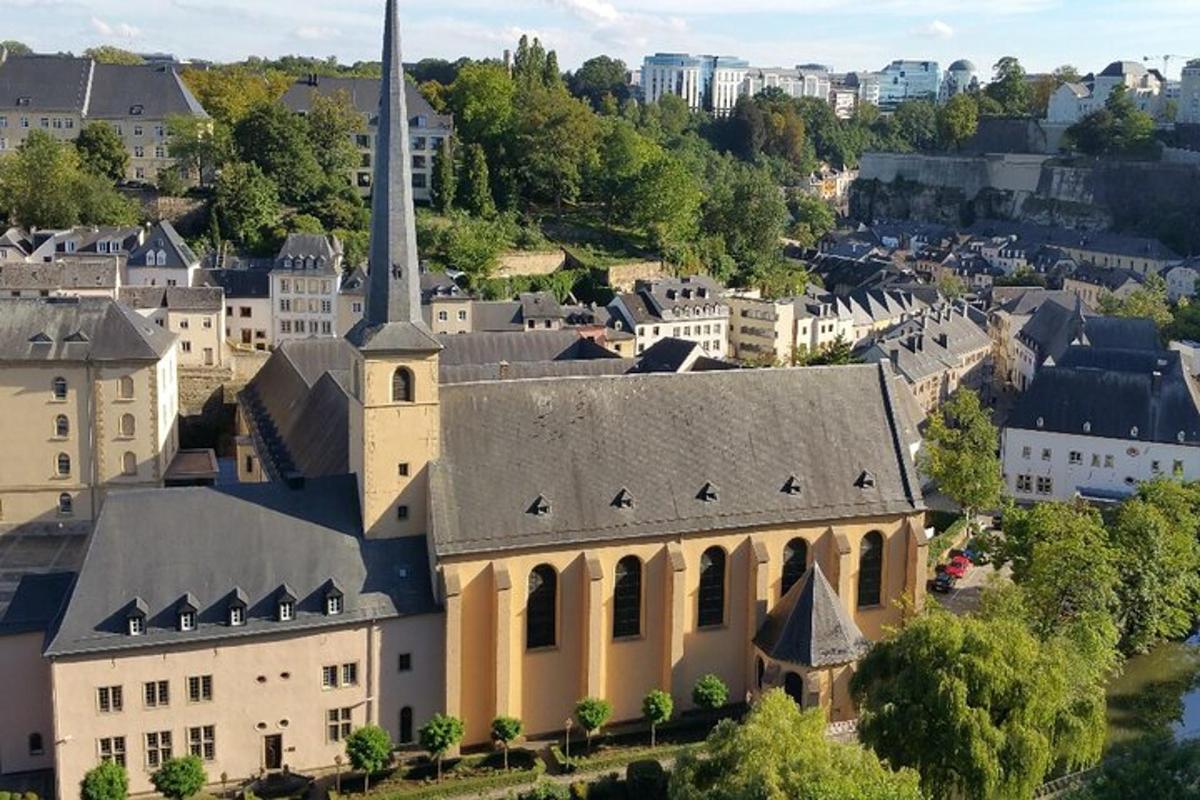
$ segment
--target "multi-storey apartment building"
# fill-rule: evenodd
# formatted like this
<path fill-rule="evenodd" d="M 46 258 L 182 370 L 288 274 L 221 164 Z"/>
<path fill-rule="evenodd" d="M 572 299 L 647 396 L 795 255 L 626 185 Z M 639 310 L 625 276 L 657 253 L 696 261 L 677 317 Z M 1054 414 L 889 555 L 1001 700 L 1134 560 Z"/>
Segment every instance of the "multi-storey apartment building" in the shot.
<path fill-rule="evenodd" d="M 65 519 L 94 520 L 107 494 L 128 489 L 160 486 L 177 450 L 177 350 L 173 336 L 121 304 L 105 298 L 60 297 L 45 299 L 0 299 L 0 368 L 6 377 L 0 390 L 0 432 L 10 452 L 0 476 L 0 515 L 5 523 L 51 523 Z"/>
<path fill-rule="evenodd" d="M 700 345 L 709 356 L 720 358 L 728 353 L 730 308 L 718 284 L 706 275 L 650 281 L 638 281 L 633 292 L 618 294 L 608 306 L 621 329 L 635 334 L 635 353 L 641 354 L 662 339 L 671 338 L 694 342 Z"/>
<path fill-rule="evenodd" d="M 1115 87 L 1124 86 L 1128 96 L 1140 110 L 1160 119 L 1165 111 L 1167 81 L 1157 69 L 1147 69 L 1143 64 L 1133 61 L 1118 61 L 1110 64 L 1099 74 L 1085 76 L 1081 81 L 1063 84 L 1051 95 L 1047 112 L 1047 120 L 1053 123 L 1072 124 L 1103 108 Z"/>
<path fill-rule="evenodd" d="M 818 65 L 802 65 L 792 69 L 770 68 L 751 68 L 747 73 L 741 85 L 741 94 L 752 97 L 769 88 L 777 88 L 790 97 L 809 97 L 830 100 L 831 78 L 828 68 Z"/>
<path fill-rule="evenodd" d="M 315 96 L 329 97 L 344 94 L 363 119 L 362 128 L 352 134 L 361 159 L 352 171 L 351 180 L 363 195 L 370 195 L 378 120 L 380 85 L 379 79 L 316 76 L 311 74 L 293 84 L 283 96 L 284 105 L 297 113 L 305 114 L 310 110 Z M 405 86 L 409 119 L 414 200 L 427 203 L 431 197 L 433 160 L 445 141 L 453 134 L 453 116 L 437 113 L 413 84 Z"/>
<path fill-rule="evenodd" d="M 181 367 L 221 367 L 224 363 L 225 298 L 221 288 L 197 287 L 166 287 L 142 286 L 138 287 L 125 287 L 120 290 L 118 299 L 147 319 L 176 336 L 179 351 L 178 362 Z"/>
<path fill-rule="evenodd" d="M 166 121 L 172 115 L 208 116 L 171 65 L 124 65 L 102 64 L 91 59 L 57 55 L 11 56 L 0 48 L 0 152 L 17 148 L 33 130 L 42 130 L 64 141 L 76 139 L 82 127 L 90 121 L 102 121 L 113 127 L 125 143 L 131 157 L 126 176 L 128 180 L 154 182 L 160 169 L 176 164 L 168 155 Z"/>
<path fill-rule="evenodd" d="M 270 271 L 263 269 L 219 269 L 202 271 L 198 285 L 221 288 L 225 298 L 225 341 L 236 349 L 264 351 L 271 349 L 274 344 L 274 329 Z"/>
<path fill-rule="evenodd" d="M 339 240 L 332 236 L 293 233 L 288 236 L 276 258 L 270 276 L 274 323 L 273 343 L 312 336 L 334 336 L 338 324 L 337 303 L 341 279 L 342 249 Z"/>
<path fill-rule="evenodd" d="M 140 239 L 140 244 L 129 253 L 127 264 L 128 283 L 132 286 L 189 287 L 193 285 L 200 270 L 200 259 L 178 233 L 170 222 L 164 220 L 153 225 Z"/>

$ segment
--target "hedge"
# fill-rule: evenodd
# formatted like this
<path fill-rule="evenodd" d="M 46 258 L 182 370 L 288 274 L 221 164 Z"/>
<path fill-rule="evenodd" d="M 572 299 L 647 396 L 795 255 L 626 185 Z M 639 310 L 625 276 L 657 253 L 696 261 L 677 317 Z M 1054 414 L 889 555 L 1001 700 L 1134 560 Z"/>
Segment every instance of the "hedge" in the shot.
<path fill-rule="evenodd" d="M 497 773 L 480 776 L 456 779 L 451 775 L 444 777 L 441 783 L 412 783 L 408 786 L 391 784 L 366 794 L 340 794 L 331 789 L 329 793 L 330 800 L 423 800 L 427 798 L 446 798 L 464 795 L 473 795 L 500 789 L 519 787 L 534 783 L 547 769 L 539 758 L 532 769 Z"/>
<path fill-rule="evenodd" d="M 655 747 L 614 748 L 594 756 L 573 756 L 568 758 L 557 744 L 551 746 L 550 751 L 558 767 L 561 772 L 579 772 L 584 773 L 600 771 L 625 766 L 630 763 L 649 759 L 659 761 L 676 758 L 686 752 L 703 745 L 703 741 L 683 744 L 662 744 Z"/>

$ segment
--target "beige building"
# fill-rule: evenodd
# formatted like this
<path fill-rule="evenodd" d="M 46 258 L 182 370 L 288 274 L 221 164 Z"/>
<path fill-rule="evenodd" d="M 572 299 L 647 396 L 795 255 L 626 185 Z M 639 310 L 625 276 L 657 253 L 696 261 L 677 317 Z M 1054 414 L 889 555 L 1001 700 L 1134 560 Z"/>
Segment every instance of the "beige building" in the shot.
<path fill-rule="evenodd" d="M 175 334 L 178 346 L 178 360 L 181 367 L 203 368 L 224 366 L 226 359 L 224 351 L 225 299 L 221 289 L 204 287 L 187 288 L 155 287 L 124 287 L 119 294 L 119 300 L 161 328 Z"/>
<path fill-rule="evenodd" d="M 128 491 L 106 502 L 78 576 L 61 604 L 43 587 L 45 615 L 22 614 L 29 626 L 51 631 L 39 655 L 29 631 L 0 636 L 0 660 L 25 683 L 0 685 L 0 701 L 18 724 L 0 726 L 0 750 L 22 766 L 54 766 L 59 796 L 70 796 L 87 770 L 108 759 L 127 767 L 132 792 L 146 792 L 152 771 L 171 756 L 192 752 L 232 781 L 286 769 L 303 773 L 330 766 L 355 726 L 379 723 L 404 747 L 435 711 L 463 718 L 468 746 L 487 746 L 490 720 L 500 713 L 520 717 L 530 735 L 558 731 L 582 695 L 606 696 L 620 721 L 639 718 L 641 699 L 649 688 L 665 689 L 687 711 L 696 678 L 714 672 L 729 685 L 733 702 L 777 684 L 835 721 L 856 716 L 847 688 L 855 657 L 923 602 L 925 582 L 924 506 L 888 364 L 830 368 L 616 375 L 545 374 L 521 380 L 442 380 L 443 362 L 459 347 L 492 347 L 496 337 L 571 337 L 570 331 L 435 337 L 422 318 L 396 5 L 388 2 L 380 131 L 371 262 L 363 318 L 345 338 L 287 342 L 263 370 L 279 368 L 272 401 L 287 404 L 289 382 L 304 397 L 323 381 L 340 387 L 345 436 L 328 410 L 312 418 L 310 446 L 345 453 L 346 473 L 315 479 L 284 440 L 278 408 L 254 442 L 274 459 L 264 481 L 226 487 Z"/>
<path fill-rule="evenodd" d="M 698 275 L 637 282 L 633 292 L 618 294 L 608 306 L 617 329 L 635 334 L 635 354 L 642 354 L 656 343 L 668 338 L 698 343 L 710 357 L 721 358 L 728 356 L 731 318 L 731 310 L 720 285 L 707 276 Z"/>
<path fill-rule="evenodd" d="M 126 180 L 154 182 L 160 169 L 175 165 L 168 152 L 167 119 L 175 115 L 208 116 L 172 66 L 159 64 L 130 66 L 98 63 L 94 59 L 55 55 L 12 56 L 0 48 L 0 153 L 18 148 L 32 130 L 42 130 L 63 141 L 74 141 L 87 123 L 101 120 L 114 128 L 126 144 L 130 157 Z"/>
<path fill-rule="evenodd" d="M 93 520 L 106 496 L 114 491 L 160 485 L 177 451 L 177 352 L 174 337 L 114 301 L 99 298 L 61 298 L 46 300 L 0 300 L 0 432 L 11 454 L 0 473 L 0 512 L 5 523 L 52 523 L 66 519 Z"/>

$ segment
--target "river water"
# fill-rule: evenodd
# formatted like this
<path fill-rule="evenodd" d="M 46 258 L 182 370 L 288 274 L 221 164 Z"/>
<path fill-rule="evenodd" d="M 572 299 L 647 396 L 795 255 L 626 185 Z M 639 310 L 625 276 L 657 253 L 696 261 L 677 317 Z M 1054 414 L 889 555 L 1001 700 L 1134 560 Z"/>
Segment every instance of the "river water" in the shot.
<path fill-rule="evenodd" d="M 1108 746 L 1122 743 L 1149 733 L 1171 731 L 1177 736 L 1200 737 L 1200 633 L 1185 642 L 1170 642 L 1161 644 L 1148 653 L 1127 660 L 1121 675 L 1114 679 L 1108 690 Z"/>

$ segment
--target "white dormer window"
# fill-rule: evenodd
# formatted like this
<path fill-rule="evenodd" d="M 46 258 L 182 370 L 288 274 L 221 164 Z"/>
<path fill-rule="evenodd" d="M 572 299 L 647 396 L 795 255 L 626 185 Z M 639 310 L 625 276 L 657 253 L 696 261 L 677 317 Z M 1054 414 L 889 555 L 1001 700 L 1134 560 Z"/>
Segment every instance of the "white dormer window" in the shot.
<path fill-rule="evenodd" d="M 245 624 L 245 607 L 238 605 L 236 605 L 229 608 L 229 625 L 233 627 L 242 626 Z"/>
<path fill-rule="evenodd" d="M 330 595 L 326 600 L 326 613 L 331 616 L 341 614 L 343 610 L 343 598 L 339 595 Z"/>
<path fill-rule="evenodd" d="M 195 630 L 196 624 L 196 619 L 195 612 L 189 611 L 184 611 L 179 614 L 179 629 L 182 631 L 191 631 Z"/>
<path fill-rule="evenodd" d="M 278 613 L 279 621 L 291 621 L 294 617 L 294 601 L 288 600 L 283 600 L 279 602 L 278 609 Z"/>
<path fill-rule="evenodd" d="M 145 634 L 145 617 L 138 615 L 133 615 L 128 618 L 128 633 L 132 636 L 139 636 Z"/>
<path fill-rule="evenodd" d="M 65 251 L 68 253 L 74 253 L 76 250 L 76 242 L 72 240 L 67 240 L 65 243 Z"/>
<path fill-rule="evenodd" d="M 164 250 L 158 250 L 156 256 L 157 266 L 166 266 L 166 254 Z"/>

